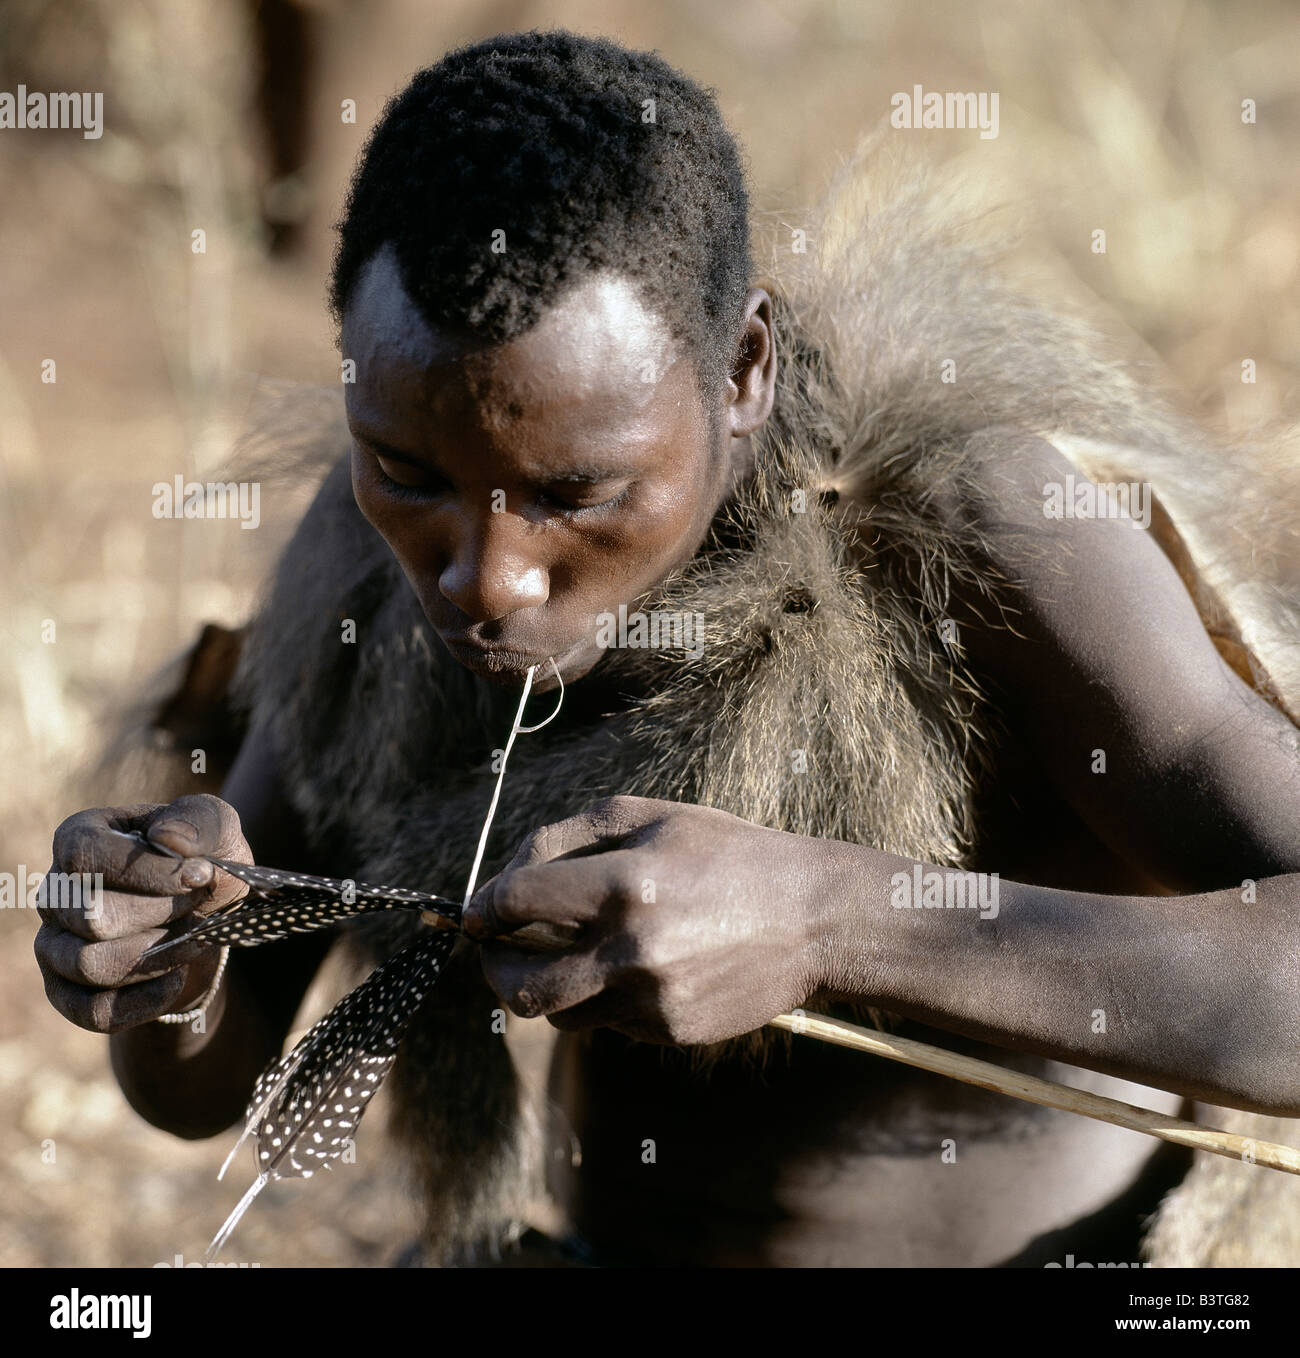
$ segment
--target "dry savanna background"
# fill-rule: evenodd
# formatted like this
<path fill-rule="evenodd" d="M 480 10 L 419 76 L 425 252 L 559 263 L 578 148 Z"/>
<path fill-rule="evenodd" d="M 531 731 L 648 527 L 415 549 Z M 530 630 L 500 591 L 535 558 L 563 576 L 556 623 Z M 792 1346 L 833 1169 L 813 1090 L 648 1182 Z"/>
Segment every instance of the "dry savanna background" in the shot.
<path fill-rule="evenodd" d="M 239 624 L 311 488 L 284 481 L 263 487 L 260 526 L 154 518 L 154 483 L 214 478 L 283 383 L 340 380 L 324 292 L 335 220 L 351 166 L 386 98 L 449 47 L 504 31 L 560 25 L 655 49 L 715 90 L 748 153 L 755 204 L 774 222 L 798 227 L 823 180 L 886 114 L 895 91 L 997 91 L 1000 133 L 910 131 L 1009 191 L 1071 272 L 1154 349 L 1206 420 L 1236 436 L 1297 418 L 1300 369 L 1300 11 L 1288 0 L 925 4 L 912 0 L 567 0 L 261 0 L 7 0 L 0 10 L 0 90 L 102 91 L 105 132 L 0 130 L 0 872 L 43 872 L 56 823 L 93 801 L 85 771 L 128 706 L 206 621 Z M 196 1259 L 251 1175 L 251 1159 L 222 1184 L 214 1176 L 234 1135 L 187 1144 L 148 1127 L 121 1100 L 108 1068 L 105 1040 L 70 1026 L 47 1005 L 31 951 L 35 912 L 0 909 L 0 1264 L 135 1265 Z M 271 1186 L 225 1253 L 233 1263 L 390 1264 L 415 1230 L 415 1215 L 376 1116 L 360 1138 L 359 1163 L 318 1181 Z M 123 771 L 120 801 L 157 800 Z M 1257 381 L 1242 383 L 1242 361 L 1253 359 Z M 1108 237 L 1104 256 L 1091 249 L 1096 228 Z"/>

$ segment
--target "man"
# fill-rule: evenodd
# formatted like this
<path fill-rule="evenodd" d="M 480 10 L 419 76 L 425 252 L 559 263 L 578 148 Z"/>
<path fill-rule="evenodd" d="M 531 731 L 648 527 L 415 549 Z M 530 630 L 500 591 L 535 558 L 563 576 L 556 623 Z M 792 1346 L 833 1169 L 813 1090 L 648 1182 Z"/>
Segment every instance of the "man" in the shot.
<path fill-rule="evenodd" d="M 36 945 L 52 1002 L 75 1023 L 112 1034 L 113 1067 L 133 1107 L 181 1136 L 213 1135 L 241 1116 L 255 1076 L 278 1049 L 329 940 L 315 935 L 149 975 L 138 959 L 169 922 L 241 892 L 205 854 L 453 892 L 465 879 L 524 672 L 568 688 L 558 720 L 516 746 L 484 883 L 465 921 L 472 946 L 422 1009 L 395 1074 L 398 1130 L 423 1172 L 434 1258 L 467 1261 L 513 1237 L 529 1151 L 498 1010 L 548 1018 L 560 1033 L 552 1074 L 556 1144 L 581 1146 L 581 1168 L 551 1179 L 569 1223 L 568 1256 L 600 1263 L 984 1265 L 1137 1260 L 1140 1220 L 1186 1167 L 1130 1133 L 759 1029 L 782 1010 L 836 1005 L 1011 1066 L 1070 1078 L 1174 1113 L 1185 1098 L 1289 1117 L 1300 1114 L 1294 1047 L 1300 856 L 1294 793 L 1300 760 L 1281 682 L 1225 615 L 1220 648 L 1155 535 L 1078 488 L 1064 439 L 1213 463 L 1203 439 L 1119 374 L 1074 323 L 1010 298 L 968 238 L 933 227 L 918 183 L 861 212 L 844 192 L 850 232 L 813 232 L 816 270 L 786 296 L 753 287 L 741 160 L 708 95 L 655 57 L 559 32 L 500 38 L 446 56 L 391 103 L 364 153 L 343 220 L 331 291 L 345 363 L 346 443 L 296 538 L 253 632 L 239 679 L 249 728 L 223 797 L 84 812 L 59 827 L 55 866 L 103 871 L 114 891 L 98 919 L 51 911 Z M 378 919 L 344 931 L 365 956 L 382 958 L 421 924 Z M 534 956 L 508 938 L 535 921 L 580 928 L 571 948 Z M 630 618 L 661 644 L 609 646 L 610 620 Z M 187 862 L 147 855 L 110 829 L 137 829 Z M 153 1019 L 203 1007 L 205 1032 Z M 1051 517 L 1049 487 L 1070 488 L 1071 513 Z M 1288 615 L 1273 594 L 1254 622 Z"/>

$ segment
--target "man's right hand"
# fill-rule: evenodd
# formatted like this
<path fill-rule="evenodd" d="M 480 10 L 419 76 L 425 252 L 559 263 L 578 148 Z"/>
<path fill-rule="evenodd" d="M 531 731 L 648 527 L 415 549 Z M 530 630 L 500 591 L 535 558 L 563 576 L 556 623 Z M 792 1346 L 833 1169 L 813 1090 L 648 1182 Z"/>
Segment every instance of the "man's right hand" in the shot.
<path fill-rule="evenodd" d="M 54 835 L 52 872 L 103 874 L 103 891 L 67 905 L 45 898 L 39 912 L 44 922 L 34 944 L 48 999 L 61 1014 L 80 1027 L 109 1035 L 194 1007 L 211 985 L 221 952 L 213 947 L 187 959 L 141 964 L 142 953 L 176 932 L 166 926 L 190 914 L 204 915 L 241 897 L 248 887 L 204 860 L 208 855 L 251 864 L 253 860 L 234 808 L 213 795 L 190 795 L 168 804 L 89 809 L 64 820 Z M 138 832 L 151 842 L 183 856 L 179 859 L 151 851 L 122 832 Z"/>

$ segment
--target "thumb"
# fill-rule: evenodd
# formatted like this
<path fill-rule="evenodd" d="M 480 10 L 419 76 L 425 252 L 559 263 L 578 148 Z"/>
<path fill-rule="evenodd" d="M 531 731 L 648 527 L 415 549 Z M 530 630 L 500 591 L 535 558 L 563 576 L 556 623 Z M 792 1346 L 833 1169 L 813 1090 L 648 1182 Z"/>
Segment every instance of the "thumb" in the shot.
<path fill-rule="evenodd" d="M 214 857 L 250 863 L 254 860 L 243 834 L 238 814 L 227 802 L 209 794 L 196 794 L 180 797 L 168 805 L 157 808 L 144 829 L 144 838 L 161 849 L 195 861 L 185 863 L 180 870 L 182 882 L 194 890 L 212 884 L 216 878 L 216 869 L 203 859 Z M 214 902 L 219 893 L 225 899 L 233 899 L 242 893 L 244 885 L 227 876 L 232 889 L 213 894 Z"/>

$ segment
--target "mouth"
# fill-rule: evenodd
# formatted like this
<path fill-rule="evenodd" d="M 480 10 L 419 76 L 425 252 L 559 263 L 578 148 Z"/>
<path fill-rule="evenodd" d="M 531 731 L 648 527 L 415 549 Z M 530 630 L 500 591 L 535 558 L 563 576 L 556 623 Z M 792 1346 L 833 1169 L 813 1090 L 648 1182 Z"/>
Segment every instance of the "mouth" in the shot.
<path fill-rule="evenodd" d="M 452 655 L 469 668 L 489 674 L 524 674 L 530 666 L 542 666 L 548 661 L 548 656 L 539 656 L 511 647 L 485 643 L 462 636 L 442 635 L 441 639 Z"/>
<path fill-rule="evenodd" d="M 565 663 L 575 659 L 583 649 L 583 642 L 555 652 L 537 654 L 498 644 L 485 643 L 461 634 L 438 634 L 451 654 L 460 664 L 483 679 L 496 684 L 519 687 L 530 667 L 535 667 L 534 692 L 546 692 L 558 684 L 557 671 L 563 672 L 566 682 L 571 674 Z"/>

